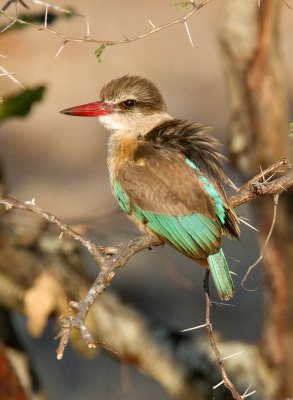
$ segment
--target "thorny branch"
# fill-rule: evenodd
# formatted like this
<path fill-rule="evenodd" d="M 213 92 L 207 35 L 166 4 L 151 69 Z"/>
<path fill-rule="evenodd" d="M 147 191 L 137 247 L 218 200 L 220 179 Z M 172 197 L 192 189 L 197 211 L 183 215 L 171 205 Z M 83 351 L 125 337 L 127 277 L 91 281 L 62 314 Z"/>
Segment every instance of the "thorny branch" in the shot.
<path fill-rule="evenodd" d="M 62 359 L 68 341 L 70 330 L 74 327 L 80 330 L 84 339 L 89 347 L 95 347 L 95 342 L 88 330 L 85 324 L 86 317 L 90 308 L 100 293 L 102 293 L 110 284 L 115 275 L 117 269 L 123 267 L 132 256 L 145 249 L 162 244 L 160 240 L 153 236 L 148 235 L 144 235 L 132 240 L 127 244 L 121 244 L 116 246 L 106 247 L 100 247 L 96 245 L 83 236 L 77 233 L 63 222 L 51 214 L 43 210 L 32 201 L 26 202 L 21 202 L 13 198 L 7 199 L 0 199 L 0 204 L 3 204 L 7 211 L 14 209 L 29 211 L 39 215 L 49 222 L 57 226 L 61 232 L 78 241 L 89 251 L 100 266 L 100 271 L 95 281 L 88 292 L 85 298 L 79 303 L 71 302 L 71 307 L 77 311 L 75 316 L 70 315 L 66 317 L 61 317 L 62 330 L 58 336 L 61 340 L 57 353 L 57 358 Z M 265 195 L 274 195 L 276 211 L 278 195 L 293 185 L 293 166 L 286 159 L 282 159 L 263 171 L 245 184 L 229 199 L 233 207 L 235 207 Z M 240 396 L 226 374 L 222 356 L 217 347 L 212 332 L 210 318 L 210 308 L 211 304 L 209 294 L 206 288 L 205 292 L 206 298 L 206 326 L 209 336 L 211 345 L 220 365 L 224 384 L 229 388 L 235 399 L 242 399 L 247 397 L 247 394 Z"/>
<path fill-rule="evenodd" d="M 249 291 L 253 291 L 256 289 L 249 289 L 245 287 L 245 283 L 248 277 L 251 272 L 263 258 L 265 249 L 270 239 L 275 225 L 277 214 L 277 210 L 279 199 L 279 194 L 275 194 L 273 197 L 274 203 L 274 207 L 273 218 L 270 229 L 264 244 L 262 248 L 259 256 L 255 262 L 249 266 L 241 282 L 242 287 Z"/>
<path fill-rule="evenodd" d="M 184 24 L 186 29 L 186 22 L 193 14 L 199 10 L 204 6 L 212 0 L 192 1 L 184 3 L 186 6 L 189 5 L 193 8 L 188 13 L 183 16 L 169 22 L 161 25 L 157 27 L 150 22 L 152 29 L 142 34 L 128 38 L 124 37 L 123 39 L 117 40 L 102 40 L 94 38 L 89 35 L 89 30 L 87 25 L 86 35 L 81 38 L 68 36 L 60 32 L 54 30 L 48 27 L 46 23 L 42 25 L 35 24 L 24 20 L 17 17 L 13 17 L 6 13 L 4 9 L 0 10 L 0 14 L 8 19 L 12 24 L 17 23 L 30 26 L 31 27 L 38 30 L 42 30 L 61 38 L 64 44 L 71 42 L 80 43 L 84 42 L 93 43 L 106 46 L 128 43 L 139 40 L 146 37 L 156 33 L 160 31 L 178 24 Z M 42 3 L 47 7 L 53 7 L 53 5 L 48 5 L 48 3 Z M 71 13 L 78 14 L 73 12 Z M 79 14 L 77 15 L 84 16 Z"/>
<path fill-rule="evenodd" d="M 230 391 L 234 399 L 241 400 L 242 398 L 235 388 L 233 384 L 229 378 L 226 371 L 223 358 L 217 346 L 213 333 L 210 315 L 211 305 L 212 305 L 210 296 L 209 283 L 209 278 L 210 272 L 207 268 L 204 281 L 205 300 L 206 304 L 206 324 L 205 324 L 211 347 L 216 357 L 219 364 L 222 376 L 222 380 L 221 384 L 223 383 Z"/>

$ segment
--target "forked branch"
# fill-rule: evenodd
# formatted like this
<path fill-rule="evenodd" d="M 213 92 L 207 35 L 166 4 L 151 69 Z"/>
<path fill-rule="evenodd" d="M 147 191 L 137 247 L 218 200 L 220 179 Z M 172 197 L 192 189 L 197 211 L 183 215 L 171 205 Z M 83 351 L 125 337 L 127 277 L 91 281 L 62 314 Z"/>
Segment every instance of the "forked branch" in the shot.
<path fill-rule="evenodd" d="M 51 214 L 38 207 L 33 201 L 27 202 L 21 202 L 14 198 L 0 199 L 0 203 L 4 206 L 7 211 L 14 209 L 29 211 L 39 215 L 50 223 L 56 225 L 61 232 L 78 241 L 90 252 L 100 267 L 100 271 L 95 281 L 92 285 L 85 298 L 80 303 L 72 302 L 71 307 L 77 311 L 75 316 L 70 315 L 61 318 L 62 329 L 58 336 L 61 340 L 57 353 L 57 359 L 62 359 L 68 340 L 70 331 L 73 327 L 80 330 L 84 339 L 89 347 L 95 347 L 95 341 L 92 337 L 85 324 L 86 317 L 90 308 L 100 293 L 102 293 L 110 284 L 115 275 L 117 269 L 123 267 L 132 256 L 145 249 L 162 244 L 156 237 L 148 235 L 144 235 L 132 240 L 128 243 L 109 247 L 100 247 L 93 243 L 85 237 L 76 232 L 63 222 Z M 240 205 L 251 201 L 259 197 L 266 195 L 273 195 L 276 197 L 293 185 L 293 166 L 285 159 L 277 162 L 253 178 L 244 185 L 229 199 L 234 208 Z M 245 397 L 239 395 L 226 374 L 222 358 L 220 353 L 217 348 L 212 332 L 210 318 L 210 302 L 209 293 L 206 285 L 206 325 L 213 350 L 218 360 L 220 365 L 224 383 L 230 390 L 235 399 L 240 399 Z"/>

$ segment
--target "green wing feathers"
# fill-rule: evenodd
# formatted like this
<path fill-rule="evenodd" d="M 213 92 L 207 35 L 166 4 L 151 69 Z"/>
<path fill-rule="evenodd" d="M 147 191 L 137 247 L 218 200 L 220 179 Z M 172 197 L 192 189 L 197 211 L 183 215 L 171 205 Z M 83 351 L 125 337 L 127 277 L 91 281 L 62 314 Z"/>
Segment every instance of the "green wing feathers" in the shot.
<path fill-rule="evenodd" d="M 220 222 L 212 219 L 200 213 L 195 212 L 190 215 L 180 215 L 182 216 L 167 215 L 145 210 L 135 204 L 131 203 L 129 198 L 119 181 L 116 181 L 114 188 L 115 195 L 122 210 L 128 213 L 132 213 L 162 239 L 167 241 L 184 254 L 194 259 L 205 260 L 209 254 L 217 252 L 220 247 L 221 227 Z"/>
<path fill-rule="evenodd" d="M 210 255 L 207 259 L 213 279 L 215 285 L 219 296 L 223 300 L 229 300 L 234 294 L 234 285 L 232 279 L 227 262 L 221 248 L 218 253 Z"/>
<path fill-rule="evenodd" d="M 138 207 L 134 207 L 133 212 L 140 220 L 160 237 L 167 241 L 185 255 L 194 259 L 204 260 L 207 258 L 207 254 L 218 251 L 218 238 L 216 233 L 217 228 L 212 220 L 198 213 L 187 216 L 175 216 L 161 215 L 142 210 Z"/>
<path fill-rule="evenodd" d="M 224 202 L 215 185 L 201 173 L 195 164 L 188 160 L 173 158 L 170 163 L 170 155 L 166 156 L 159 152 L 153 155 L 151 162 L 145 156 L 143 166 L 133 162 L 128 165 L 116 175 L 116 182 L 114 182 L 114 193 L 122 210 L 128 214 L 133 215 L 159 237 L 170 244 L 185 255 L 197 261 L 204 266 L 209 266 L 216 288 L 221 299 L 226 300 L 232 297 L 234 292 L 234 287 L 226 260 L 221 247 L 221 238 L 227 216 Z"/>

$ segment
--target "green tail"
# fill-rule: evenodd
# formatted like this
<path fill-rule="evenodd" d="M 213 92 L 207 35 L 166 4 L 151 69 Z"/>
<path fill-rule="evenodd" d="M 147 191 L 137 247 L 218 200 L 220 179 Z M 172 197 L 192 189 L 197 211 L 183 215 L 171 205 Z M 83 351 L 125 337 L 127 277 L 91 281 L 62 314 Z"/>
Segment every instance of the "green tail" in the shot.
<path fill-rule="evenodd" d="M 211 255 L 207 258 L 210 269 L 219 297 L 223 300 L 228 300 L 233 297 L 234 293 L 234 286 L 230 272 L 222 249 L 220 249 L 218 253 Z"/>

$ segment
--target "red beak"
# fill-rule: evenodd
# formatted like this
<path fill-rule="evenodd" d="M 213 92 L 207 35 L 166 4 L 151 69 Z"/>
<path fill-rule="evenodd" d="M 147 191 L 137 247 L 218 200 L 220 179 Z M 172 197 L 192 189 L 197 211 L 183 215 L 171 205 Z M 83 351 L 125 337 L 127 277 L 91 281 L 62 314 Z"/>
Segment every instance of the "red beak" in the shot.
<path fill-rule="evenodd" d="M 60 111 L 60 113 L 69 115 L 78 116 L 84 116 L 88 117 L 99 116 L 103 116 L 111 114 L 113 110 L 109 105 L 103 102 L 99 101 L 95 102 L 77 106 Z"/>

